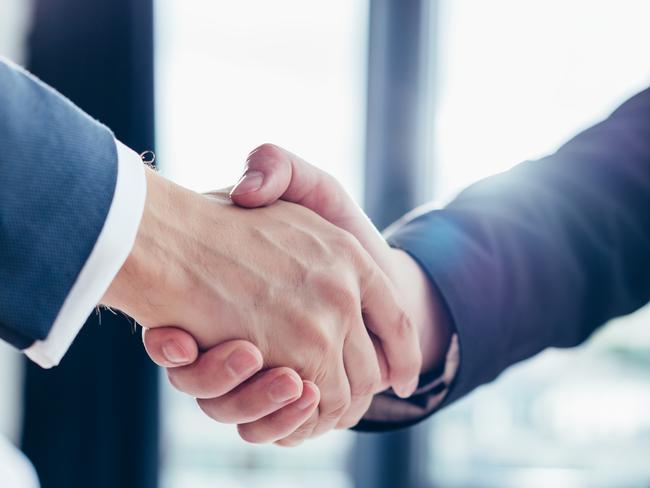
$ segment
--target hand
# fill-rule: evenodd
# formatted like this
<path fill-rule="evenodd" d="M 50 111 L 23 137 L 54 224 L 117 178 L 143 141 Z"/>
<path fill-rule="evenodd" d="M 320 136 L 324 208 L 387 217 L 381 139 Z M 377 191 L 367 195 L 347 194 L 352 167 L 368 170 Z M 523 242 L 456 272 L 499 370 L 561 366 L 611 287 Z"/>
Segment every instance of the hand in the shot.
<path fill-rule="evenodd" d="M 262 356 L 258 349 L 247 341 L 235 340 L 220 344 L 199 355 L 197 344 L 188 333 L 172 327 L 143 330 L 143 339 L 150 357 L 160 366 L 167 368 L 170 381 L 185 392 L 199 399 L 209 399 L 211 416 L 223 423 L 238 423 L 241 437 L 251 442 L 265 442 L 282 439 L 293 433 L 313 416 L 320 399 L 320 391 L 314 383 L 301 380 L 297 373 L 289 368 L 279 367 L 260 372 L 263 366 Z"/>
<path fill-rule="evenodd" d="M 259 147 L 249 155 L 244 175 L 238 184 L 231 192 L 231 200 L 241 207 L 252 208 L 273 204 L 278 199 L 298 204 L 312 210 L 331 223 L 355 236 L 395 285 L 407 312 L 419 332 L 422 351 L 422 372 L 427 372 L 443 361 L 451 336 L 450 321 L 441 298 L 422 269 L 406 252 L 391 248 L 375 226 L 337 180 L 325 172 L 311 165 L 292 153 L 272 144 L 266 144 Z M 247 181 L 258 179 L 261 174 L 263 179 L 258 189 L 252 190 Z"/>
<path fill-rule="evenodd" d="M 288 366 L 296 370 L 302 379 L 316 383 L 322 395 L 318 413 L 309 421 L 309 434 L 317 434 L 337 426 L 350 426 L 367 409 L 373 394 L 380 388 L 380 372 L 373 343 L 365 326 L 374 334 L 380 354 L 386 354 L 388 383 L 403 396 L 409 396 L 415 388 L 420 367 L 418 338 L 388 279 L 354 237 L 301 206 L 285 202 L 252 211 L 235 207 L 221 195 L 202 196 L 177 186 L 151 172 L 147 172 L 148 195 L 144 214 L 133 251 L 105 296 L 103 304 L 120 309 L 148 328 L 174 325 L 189 332 L 202 349 L 234 339 L 246 339 L 260 348 L 266 367 Z M 211 403 L 199 400 L 201 407 L 209 414 L 215 413 Z"/>
<path fill-rule="evenodd" d="M 253 207 L 271 204 L 280 198 L 297 203 L 313 210 L 332 223 L 354 234 L 371 255 L 404 293 L 403 300 L 419 331 L 423 355 L 422 373 L 440 365 L 443 360 L 451 336 L 450 325 L 441 300 L 420 268 L 407 253 L 390 248 L 368 219 L 335 179 L 280 148 L 270 145 L 263 145 L 250 155 L 245 176 L 231 194 L 233 201 L 242 206 Z M 274 424 L 271 419 L 263 417 L 259 408 L 258 422 L 246 423 L 237 422 L 243 438 L 254 442 L 271 442 L 286 435 L 287 426 L 279 422 Z M 207 379 L 214 371 L 207 366 L 196 372 Z M 175 378 L 177 387 L 184 390 L 183 380 L 175 377 L 175 372 L 169 371 L 170 378 Z M 303 440 L 305 434 L 300 431 L 289 439 Z M 265 403 L 265 395 L 259 391 L 258 402 Z M 159 351 L 153 351 L 154 347 L 150 346 L 150 354 L 161 356 Z M 222 402 L 218 397 L 211 401 L 217 406 Z M 257 423 L 264 424 L 264 429 L 257 430 Z M 278 408 L 276 416 L 284 409 Z M 277 425 L 277 434 L 272 430 Z M 179 338 L 184 335 L 178 331 Z"/>

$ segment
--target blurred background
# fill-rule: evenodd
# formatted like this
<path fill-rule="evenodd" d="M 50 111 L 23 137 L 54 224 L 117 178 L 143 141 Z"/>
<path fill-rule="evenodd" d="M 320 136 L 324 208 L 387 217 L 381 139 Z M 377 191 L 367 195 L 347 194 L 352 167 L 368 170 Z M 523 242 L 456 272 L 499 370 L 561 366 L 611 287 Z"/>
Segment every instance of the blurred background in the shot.
<path fill-rule="evenodd" d="M 0 0 L 0 53 L 32 69 L 111 127 L 136 150 L 155 148 L 164 175 L 183 185 L 201 191 L 231 185 L 240 175 L 247 152 L 264 141 L 280 144 L 338 177 L 381 228 L 415 205 L 434 200 L 441 204 L 471 182 L 554 150 L 578 131 L 602 119 L 620 103 L 649 84 L 650 4 L 644 0 L 390 0 L 331 0 L 324 2 L 245 0 Z M 584 346 L 570 351 L 551 350 L 506 372 L 501 378 L 409 432 L 370 436 L 338 431 L 293 450 L 244 444 L 231 426 L 220 426 L 203 417 L 193 400 L 174 392 L 141 355 L 138 335 L 116 317 L 87 327 L 79 341 L 97 341 L 120 367 L 111 368 L 74 350 L 58 372 L 35 371 L 16 353 L 0 344 L 0 431 L 26 450 L 36 466 L 44 487 L 127 486 L 259 488 L 264 487 L 418 488 L 449 487 L 649 487 L 650 479 L 650 312 L 647 308 L 607 326 Z M 73 434 L 62 429 L 69 417 L 80 426 Z M 124 356 L 118 341 L 128 342 L 133 351 Z M 105 76 L 105 68 L 118 67 L 118 75 Z M 52 385 L 72 385 L 67 395 Z M 103 378 L 113 379 L 109 393 Z"/>

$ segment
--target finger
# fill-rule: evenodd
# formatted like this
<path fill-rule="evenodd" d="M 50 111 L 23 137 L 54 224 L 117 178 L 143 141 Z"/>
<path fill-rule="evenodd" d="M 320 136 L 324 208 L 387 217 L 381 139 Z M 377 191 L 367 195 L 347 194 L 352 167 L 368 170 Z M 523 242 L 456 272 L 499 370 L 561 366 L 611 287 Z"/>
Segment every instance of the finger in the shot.
<path fill-rule="evenodd" d="M 347 429 L 357 424 L 370 406 L 374 394 L 379 392 L 381 380 L 379 366 L 373 343 L 367 332 L 362 320 L 360 312 L 358 326 L 353 328 L 346 340 L 343 351 L 343 358 L 346 372 L 350 386 L 351 396 L 351 402 L 350 407 L 340 419 L 336 427 L 340 429 Z"/>
<path fill-rule="evenodd" d="M 335 178 L 305 161 L 291 152 L 272 144 L 265 144 L 252 151 L 247 159 L 244 175 L 231 192 L 231 199 L 238 205 L 246 207 L 257 207 L 271 204 L 280 199 L 298 204 L 318 213 L 324 218 L 333 217 L 344 219 L 348 213 L 342 214 L 341 210 L 358 210 L 358 206 Z M 261 184 L 258 188 L 250 182 Z"/>
<path fill-rule="evenodd" d="M 249 423 L 262 418 L 297 400 L 302 394 L 303 382 L 296 372 L 288 368 L 280 367 L 260 373 L 236 389 L 219 398 L 209 399 L 199 399 L 198 403 L 201 409 L 211 418 L 222 423 Z"/>
<path fill-rule="evenodd" d="M 247 159 L 244 174 L 230 192 L 230 196 L 233 202 L 240 206 L 252 208 L 269 205 L 280 199 L 291 185 L 292 175 L 291 165 L 280 148 L 271 144 L 264 144 L 251 152 Z"/>
<path fill-rule="evenodd" d="M 381 346 L 381 343 L 371 331 L 367 331 L 372 340 L 380 371 L 381 384 L 380 385 L 380 391 L 384 391 L 390 387 L 389 375 L 388 366 L 385 354 Z"/>
<path fill-rule="evenodd" d="M 348 381 L 343 365 L 343 360 L 341 356 L 340 363 L 340 367 L 336 368 L 333 373 L 328 374 L 321 382 L 317 382 L 321 393 L 321 400 L 317 410 L 312 414 L 310 418 L 291 434 L 288 436 L 275 442 L 278 446 L 291 447 L 302 443 L 306 439 L 320 435 L 335 428 L 341 418 L 347 411 L 350 405 L 350 389 Z"/>
<path fill-rule="evenodd" d="M 241 437 L 246 441 L 252 443 L 268 443 L 280 440 L 290 435 L 306 422 L 308 421 L 317 408 L 320 397 L 320 392 L 317 386 L 313 382 L 304 381 L 302 396 L 297 400 L 285 406 L 279 410 L 256 421 L 249 423 L 243 423 L 238 426 L 238 430 Z"/>
<path fill-rule="evenodd" d="M 274 444 L 284 447 L 294 447 L 300 445 L 307 439 L 313 436 L 313 433 L 318 422 L 319 416 L 319 409 L 318 406 L 305 423 L 301 425 L 292 433 L 285 437 L 274 442 Z M 321 397 L 322 399 L 322 392 Z"/>
<path fill-rule="evenodd" d="M 321 392 L 321 401 L 319 407 L 318 420 L 312 432 L 307 437 L 320 435 L 335 428 L 341 418 L 349 409 L 351 402 L 351 394 L 349 381 L 345 371 L 342 354 L 337 365 L 329 366 L 334 369 L 328 370 L 322 381 L 316 382 Z"/>
<path fill-rule="evenodd" d="M 143 328 L 142 333 L 143 343 L 148 354 L 153 362 L 162 367 L 173 368 L 189 364 L 195 361 L 199 353 L 197 344 L 193 337 L 188 333 L 181 329 L 173 327 L 164 327 L 152 329 Z"/>
<path fill-rule="evenodd" d="M 241 340 L 233 340 L 216 346 L 200 354 L 197 360 L 190 365 L 174 368 L 167 371 L 170 382 L 179 390 L 197 398 L 212 398 L 219 397 L 229 392 L 252 376 L 262 368 L 263 363 L 260 351 L 251 343 Z"/>
<path fill-rule="evenodd" d="M 390 384 L 398 395 L 405 398 L 413 394 L 417 387 L 422 360 L 418 333 L 404 309 L 400 304 L 400 300 L 396 290 L 388 278 L 368 256 L 366 270 L 362 275 L 361 289 L 362 293 L 362 307 L 364 315 L 364 321 L 369 330 L 376 336 L 386 357 Z"/>
<path fill-rule="evenodd" d="M 244 175 L 232 190 L 230 195 L 233 202 L 242 207 L 257 207 L 271 204 L 280 199 L 301 205 L 317 213 L 330 222 L 340 227 L 349 219 L 363 214 L 354 201 L 335 178 L 281 147 L 271 144 L 265 144 L 252 151 L 247 159 Z"/>

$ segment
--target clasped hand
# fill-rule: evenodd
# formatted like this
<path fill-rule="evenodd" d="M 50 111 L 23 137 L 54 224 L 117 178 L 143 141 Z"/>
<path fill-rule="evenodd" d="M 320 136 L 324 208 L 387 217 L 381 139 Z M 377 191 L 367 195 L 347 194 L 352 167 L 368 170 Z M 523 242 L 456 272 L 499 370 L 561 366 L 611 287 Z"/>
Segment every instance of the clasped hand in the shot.
<path fill-rule="evenodd" d="M 417 266 L 391 249 L 335 180 L 280 148 L 266 144 L 250 155 L 246 175 L 230 195 L 219 193 L 200 195 L 180 187 L 151 172 L 147 173 L 148 194 L 145 210 L 134 249 L 102 302 L 134 317 L 145 328 L 145 345 L 152 359 L 168 369 L 170 380 L 177 388 L 198 398 L 199 405 L 210 417 L 222 422 L 236 423 L 244 440 L 292 445 L 329 430 L 354 426 L 368 409 L 373 395 L 389 387 L 404 398 L 414 392 L 422 366 L 420 343 L 422 331 L 409 317 L 408 300 L 399 294 L 395 266 Z"/>

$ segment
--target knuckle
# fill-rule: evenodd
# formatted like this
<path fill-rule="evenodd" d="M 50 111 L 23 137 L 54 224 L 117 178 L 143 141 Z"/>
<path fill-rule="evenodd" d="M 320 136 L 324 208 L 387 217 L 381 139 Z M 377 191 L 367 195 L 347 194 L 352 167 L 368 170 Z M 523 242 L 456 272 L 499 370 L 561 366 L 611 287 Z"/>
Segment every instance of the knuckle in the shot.
<path fill-rule="evenodd" d="M 333 336 L 332 332 L 324 327 L 324 322 L 319 320 L 319 314 L 313 312 L 309 314 L 304 310 L 294 310 L 296 311 L 286 312 L 283 318 L 287 323 L 291 325 L 291 330 L 297 343 L 301 344 L 308 347 L 310 351 L 317 351 L 330 350 L 333 346 Z M 295 350 L 296 359 L 305 359 L 306 355 L 304 350 Z"/>
<path fill-rule="evenodd" d="M 412 338 L 416 332 L 412 321 L 409 316 L 404 309 L 400 308 L 397 316 L 395 322 L 394 328 L 394 332 L 399 340 L 408 340 Z"/>
<path fill-rule="evenodd" d="M 325 273 L 313 279 L 318 295 L 322 297 L 326 303 L 335 305 L 335 309 L 340 311 L 343 316 L 347 316 L 353 313 L 358 313 L 361 308 L 359 290 L 354 288 L 348 280 L 342 279 L 340 275 L 333 273 Z"/>
<path fill-rule="evenodd" d="M 336 242 L 339 247 L 345 248 L 356 252 L 360 246 L 358 239 L 354 235 L 347 231 L 337 227 L 334 231 L 335 232 Z"/>
<path fill-rule="evenodd" d="M 312 350 L 317 351 L 328 351 L 334 348 L 334 343 L 332 335 L 322 328 L 320 323 L 315 323 L 312 319 L 306 323 L 306 330 L 302 331 L 305 334 L 306 344 L 309 344 Z"/>
<path fill-rule="evenodd" d="M 334 299 L 339 316 L 343 322 L 351 326 L 357 323 L 361 314 L 361 302 L 359 297 L 359 293 L 347 288 L 341 288 L 337 293 Z"/>
<path fill-rule="evenodd" d="M 363 261 L 365 254 L 364 250 L 357 238 L 353 234 L 341 229 L 336 229 L 336 234 L 334 240 L 335 245 L 338 251 L 338 254 L 349 259 L 354 263 Z"/>

